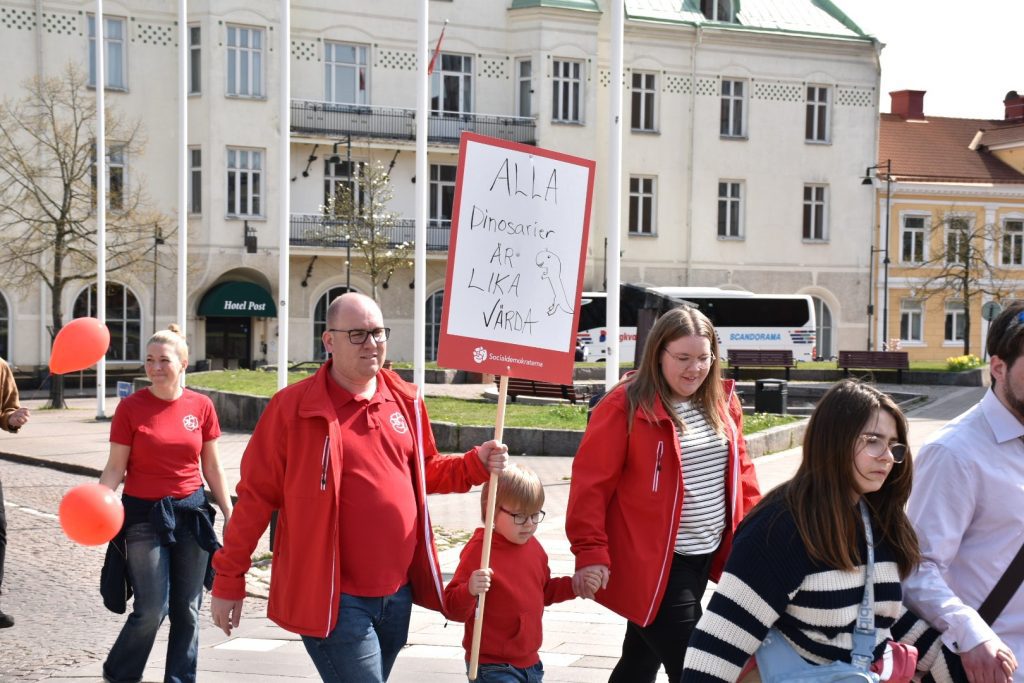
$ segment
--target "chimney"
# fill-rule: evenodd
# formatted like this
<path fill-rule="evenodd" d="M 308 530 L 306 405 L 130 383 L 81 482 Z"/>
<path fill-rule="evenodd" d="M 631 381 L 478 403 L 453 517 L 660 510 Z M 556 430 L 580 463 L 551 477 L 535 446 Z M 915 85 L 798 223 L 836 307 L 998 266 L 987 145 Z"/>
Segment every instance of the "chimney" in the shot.
<path fill-rule="evenodd" d="M 898 115 L 904 119 L 911 120 L 909 119 L 922 120 L 925 118 L 923 110 L 923 102 L 926 91 L 908 90 L 890 91 L 891 103 L 891 113 Z"/>
<path fill-rule="evenodd" d="M 1004 98 L 1005 116 L 1005 121 L 1024 121 L 1024 98 L 1015 91 L 1009 91 Z"/>

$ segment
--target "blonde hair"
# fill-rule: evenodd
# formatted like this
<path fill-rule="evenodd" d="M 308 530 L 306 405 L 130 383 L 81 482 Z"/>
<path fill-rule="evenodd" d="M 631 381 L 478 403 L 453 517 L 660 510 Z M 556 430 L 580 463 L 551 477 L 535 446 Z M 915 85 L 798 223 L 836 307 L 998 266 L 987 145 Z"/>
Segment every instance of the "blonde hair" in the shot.
<path fill-rule="evenodd" d="M 544 488 L 537 474 L 525 465 L 509 464 L 498 476 L 496 498 L 496 506 L 517 509 L 528 514 L 539 511 L 542 507 L 545 499 Z M 486 511 L 489 486 L 489 480 L 484 486 L 481 493 L 481 519 L 486 519 Z"/>
<path fill-rule="evenodd" d="M 172 323 L 166 329 L 158 331 L 152 335 L 146 343 L 146 347 L 152 344 L 165 344 L 173 347 L 183 365 L 187 365 L 188 359 L 188 345 L 179 328 L 176 324 Z"/>

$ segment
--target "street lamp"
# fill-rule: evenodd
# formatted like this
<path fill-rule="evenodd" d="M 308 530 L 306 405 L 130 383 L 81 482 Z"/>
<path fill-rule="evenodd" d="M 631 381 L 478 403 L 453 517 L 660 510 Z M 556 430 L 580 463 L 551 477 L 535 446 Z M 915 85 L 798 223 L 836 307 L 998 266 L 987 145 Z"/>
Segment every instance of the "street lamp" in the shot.
<path fill-rule="evenodd" d="M 159 223 L 155 223 L 154 228 L 153 267 L 153 299 L 152 308 L 153 332 L 156 332 L 157 291 L 158 283 L 157 279 L 158 271 L 158 246 L 165 243 Z"/>
<path fill-rule="evenodd" d="M 888 281 L 890 258 L 889 253 L 891 202 L 891 188 L 892 180 L 891 159 L 881 163 L 867 167 L 861 185 L 874 185 L 874 180 L 879 178 L 879 171 L 884 170 L 886 186 L 886 200 L 884 241 L 880 251 L 884 254 L 883 261 L 883 296 L 882 319 L 882 349 L 888 349 L 888 333 L 889 311 L 888 307 L 889 295 L 889 288 Z"/>

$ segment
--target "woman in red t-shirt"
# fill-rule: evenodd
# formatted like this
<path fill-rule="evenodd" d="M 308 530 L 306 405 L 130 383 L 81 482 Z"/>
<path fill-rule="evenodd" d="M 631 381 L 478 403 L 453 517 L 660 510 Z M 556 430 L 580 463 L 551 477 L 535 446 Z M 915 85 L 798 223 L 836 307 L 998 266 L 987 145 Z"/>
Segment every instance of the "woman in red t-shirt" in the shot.
<path fill-rule="evenodd" d="M 205 396 L 181 387 L 180 376 L 188 362 L 188 346 L 175 325 L 156 333 L 147 341 L 145 371 L 152 385 L 120 401 L 111 426 L 111 450 L 99 482 L 115 490 L 124 481 L 125 524 L 114 544 L 124 548 L 129 582 L 134 595 L 133 609 L 103 667 L 105 681 L 140 681 L 158 630 L 165 617 L 171 618 L 165 673 L 166 681 L 195 681 L 197 665 L 199 610 L 209 568 L 209 558 L 219 545 L 212 527 L 214 512 L 206 498 L 203 482 L 204 477 L 228 524 L 232 507 L 217 449 L 220 427 L 212 402 Z"/>

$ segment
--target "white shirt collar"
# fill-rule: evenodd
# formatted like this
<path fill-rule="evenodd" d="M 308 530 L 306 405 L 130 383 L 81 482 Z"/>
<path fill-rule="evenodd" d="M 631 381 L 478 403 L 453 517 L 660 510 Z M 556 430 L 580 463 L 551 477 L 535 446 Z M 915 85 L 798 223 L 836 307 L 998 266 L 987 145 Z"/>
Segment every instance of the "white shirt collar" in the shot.
<path fill-rule="evenodd" d="M 1024 425 L 999 399 L 991 388 L 990 388 L 983 398 L 981 404 L 982 411 L 998 444 L 1024 437 Z"/>

